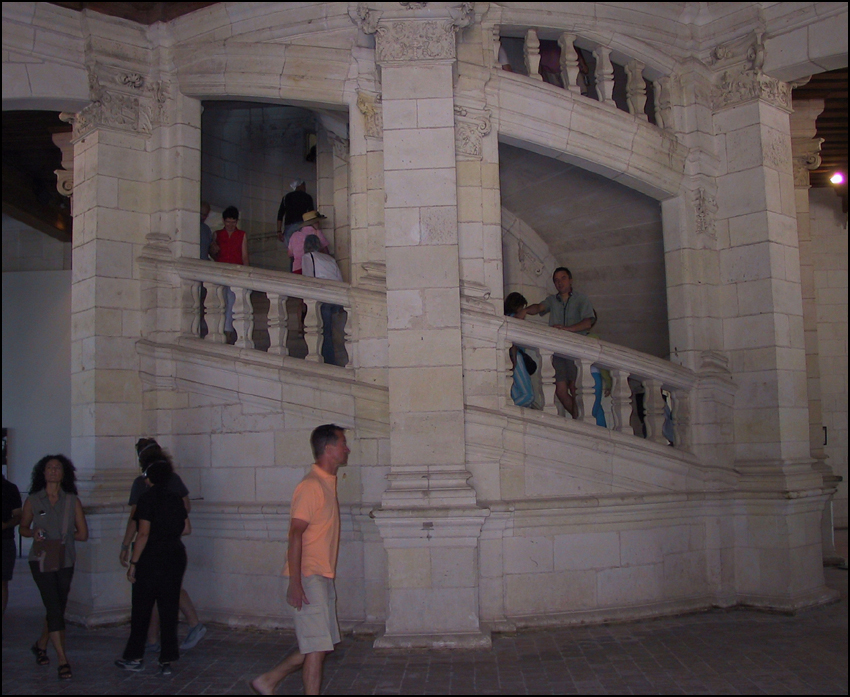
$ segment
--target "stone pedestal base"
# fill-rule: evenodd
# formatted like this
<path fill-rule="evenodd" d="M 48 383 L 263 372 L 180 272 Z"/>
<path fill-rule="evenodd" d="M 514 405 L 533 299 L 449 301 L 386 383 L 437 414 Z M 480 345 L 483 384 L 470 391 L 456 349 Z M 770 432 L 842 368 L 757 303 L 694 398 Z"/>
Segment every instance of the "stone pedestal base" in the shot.
<path fill-rule="evenodd" d="M 377 648 L 484 648 L 491 644 L 489 633 L 481 629 L 479 622 L 478 593 L 478 540 L 483 523 L 489 511 L 476 508 L 431 508 L 416 510 L 379 509 L 373 514 L 383 539 L 388 561 L 388 613 L 385 633 L 374 643 Z"/>

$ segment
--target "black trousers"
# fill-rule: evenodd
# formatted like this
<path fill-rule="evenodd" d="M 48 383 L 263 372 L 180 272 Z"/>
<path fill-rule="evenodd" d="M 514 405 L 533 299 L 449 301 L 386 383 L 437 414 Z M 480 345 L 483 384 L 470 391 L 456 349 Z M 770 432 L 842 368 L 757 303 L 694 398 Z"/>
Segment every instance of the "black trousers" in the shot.
<path fill-rule="evenodd" d="M 179 657 L 177 634 L 180 592 L 187 562 L 186 552 L 181 543 L 180 548 L 149 562 L 137 565 L 136 578 L 132 591 L 131 632 L 123 656 L 124 660 L 138 660 L 144 657 L 146 639 L 154 602 L 158 608 L 160 622 L 161 644 L 160 663 L 176 661 Z"/>
<path fill-rule="evenodd" d="M 73 566 L 50 572 L 40 572 L 38 561 L 30 561 L 29 563 L 34 580 L 40 592 L 45 608 L 49 632 L 61 631 L 65 629 L 64 615 L 74 572 Z"/>

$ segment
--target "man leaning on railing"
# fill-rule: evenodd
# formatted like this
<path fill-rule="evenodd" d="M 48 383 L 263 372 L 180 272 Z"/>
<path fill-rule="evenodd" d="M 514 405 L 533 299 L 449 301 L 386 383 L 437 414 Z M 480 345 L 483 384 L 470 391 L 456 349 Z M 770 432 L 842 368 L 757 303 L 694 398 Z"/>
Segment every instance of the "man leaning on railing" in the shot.
<path fill-rule="evenodd" d="M 543 302 L 527 306 L 525 315 L 542 315 L 549 314 L 549 327 L 587 335 L 595 322 L 595 312 L 591 303 L 587 296 L 572 289 L 572 274 L 567 267 L 558 267 L 553 273 L 553 282 L 558 293 L 548 296 Z M 576 384 L 578 371 L 575 362 L 571 359 L 555 355 L 552 360 L 556 379 L 556 395 L 573 419 L 577 419 Z"/>

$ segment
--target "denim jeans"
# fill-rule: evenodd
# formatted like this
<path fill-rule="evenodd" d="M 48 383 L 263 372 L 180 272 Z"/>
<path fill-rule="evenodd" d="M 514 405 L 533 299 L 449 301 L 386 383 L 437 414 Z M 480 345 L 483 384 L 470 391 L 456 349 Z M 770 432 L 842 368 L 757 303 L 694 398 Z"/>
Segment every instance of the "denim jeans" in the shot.
<path fill-rule="evenodd" d="M 343 310 L 342 306 L 326 303 L 322 303 L 320 309 L 322 321 L 323 342 L 321 351 L 324 363 L 329 364 L 335 364 L 335 353 L 333 341 L 333 320 L 334 316 Z"/>

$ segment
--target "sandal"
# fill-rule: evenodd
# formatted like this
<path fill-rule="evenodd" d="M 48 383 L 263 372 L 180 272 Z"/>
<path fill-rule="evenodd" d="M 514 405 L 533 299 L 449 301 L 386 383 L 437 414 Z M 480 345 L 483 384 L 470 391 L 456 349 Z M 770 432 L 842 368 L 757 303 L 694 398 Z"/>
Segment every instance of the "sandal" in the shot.
<path fill-rule="evenodd" d="M 70 664 L 65 664 L 59 665 L 58 670 L 58 678 L 61 680 L 68 680 L 72 678 L 72 672 Z"/>
<path fill-rule="evenodd" d="M 36 641 L 30 649 L 30 650 L 35 656 L 37 665 L 47 665 L 51 662 L 47 654 L 46 650 L 40 649 Z"/>

